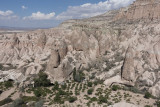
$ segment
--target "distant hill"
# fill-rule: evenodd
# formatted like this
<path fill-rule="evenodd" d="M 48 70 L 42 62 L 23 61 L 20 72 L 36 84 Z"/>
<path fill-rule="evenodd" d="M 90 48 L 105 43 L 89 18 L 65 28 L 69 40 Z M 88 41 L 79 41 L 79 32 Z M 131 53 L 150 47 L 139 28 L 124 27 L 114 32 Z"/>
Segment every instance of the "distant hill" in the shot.
<path fill-rule="evenodd" d="M 22 27 L 14 27 L 4 26 L 0 26 L 0 30 L 24 30 L 22 31 L 30 30 L 43 29 L 47 29 L 45 28 L 34 28 Z"/>

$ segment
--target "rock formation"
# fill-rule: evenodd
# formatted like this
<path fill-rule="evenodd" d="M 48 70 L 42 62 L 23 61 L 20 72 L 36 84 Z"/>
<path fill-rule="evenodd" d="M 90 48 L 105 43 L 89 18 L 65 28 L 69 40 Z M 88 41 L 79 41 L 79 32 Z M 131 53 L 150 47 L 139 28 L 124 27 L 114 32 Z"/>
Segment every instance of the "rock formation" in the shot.
<path fill-rule="evenodd" d="M 135 80 L 135 76 L 134 61 L 134 51 L 130 46 L 127 50 L 124 62 L 123 66 L 122 70 L 123 68 L 122 73 L 122 78 L 129 81 L 134 82 Z"/>
<path fill-rule="evenodd" d="M 140 19 L 147 20 L 152 20 L 159 19 L 160 17 L 160 3 L 159 5 L 160 1 L 158 0 L 136 0 L 132 5 L 126 8 L 121 9 L 121 11 L 117 15 L 115 19 L 115 20 L 119 19 L 123 19 L 124 18 L 128 20 L 142 20 Z"/>

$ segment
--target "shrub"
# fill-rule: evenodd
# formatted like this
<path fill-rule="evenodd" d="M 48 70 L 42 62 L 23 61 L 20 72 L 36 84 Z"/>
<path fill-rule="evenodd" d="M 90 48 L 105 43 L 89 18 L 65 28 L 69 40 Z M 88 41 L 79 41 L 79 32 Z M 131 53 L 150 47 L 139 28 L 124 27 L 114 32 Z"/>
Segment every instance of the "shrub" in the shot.
<path fill-rule="evenodd" d="M 53 91 L 54 90 L 58 90 L 59 89 L 59 85 L 57 81 L 56 81 L 54 85 Z"/>
<path fill-rule="evenodd" d="M 75 95 L 79 95 L 81 94 L 77 91 L 75 91 Z"/>
<path fill-rule="evenodd" d="M 37 97 L 41 97 L 42 94 L 41 93 L 39 90 L 34 90 L 34 95 Z"/>
<path fill-rule="evenodd" d="M 44 93 L 49 94 L 53 93 L 52 92 L 51 90 L 47 88 L 43 88 Z"/>
<path fill-rule="evenodd" d="M 87 86 L 88 84 L 88 87 L 92 87 L 93 83 L 92 85 L 92 82 L 88 82 Z"/>
<path fill-rule="evenodd" d="M 152 95 L 148 92 L 146 92 L 144 96 L 144 98 L 148 99 L 152 97 Z"/>
<path fill-rule="evenodd" d="M 59 93 L 56 93 L 55 97 L 54 98 L 54 102 L 56 103 L 63 104 L 64 102 L 62 98 L 61 100 L 61 97 Z"/>
<path fill-rule="evenodd" d="M 66 92 L 60 89 L 58 93 L 60 95 L 66 95 Z"/>
<path fill-rule="evenodd" d="M 42 72 L 41 71 L 38 75 L 38 76 L 39 77 L 34 79 L 34 83 L 35 87 L 39 87 L 43 86 L 46 87 L 51 85 L 51 83 L 49 79 L 47 79 L 48 77 L 48 75 Z"/>
<path fill-rule="evenodd" d="M 13 101 L 12 100 L 11 98 L 5 98 L 4 100 L 0 101 L 0 106 L 7 104 Z"/>
<path fill-rule="evenodd" d="M 46 93 L 45 89 L 43 89 L 39 87 L 40 88 L 38 88 L 33 91 L 36 97 L 46 96 L 47 95 L 47 91 Z"/>
<path fill-rule="evenodd" d="M 61 84 L 61 86 L 64 91 L 67 87 L 67 86 L 65 82 L 62 86 Z"/>
<path fill-rule="evenodd" d="M 97 101 L 97 99 L 98 98 L 94 97 L 90 99 L 92 102 L 95 101 Z"/>
<path fill-rule="evenodd" d="M 152 107 L 150 105 L 146 105 L 143 107 Z"/>
<path fill-rule="evenodd" d="M 116 91 L 121 88 L 117 85 L 113 85 L 112 88 L 113 91 Z"/>
<path fill-rule="evenodd" d="M 92 83 L 96 86 L 98 83 L 99 82 L 95 81 Z"/>
<path fill-rule="evenodd" d="M 72 96 L 70 97 L 69 97 L 68 101 L 71 103 L 75 102 L 77 99 L 77 97 Z"/>
<path fill-rule="evenodd" d="M 94 92 L 92 91 L 94 91 L 92 87 L 90 90 L 89 88 L 87 92 L 89 96 L 90 95 Z"/>
<path fill-rule="evenodd" d="M 100 95 L 98 100 L 99 102 L 99 104 L 106 103 L 108 102 L 106 97 L 104 97 L 101 95 Z"/>
<path fill-rule="evenodd" d="M 13 87 L 13 85 L 12 81 L 7 81 L 5 82 L 4 83 L 5 87 L 8 88 Z"/>
<path fill-rule="evenodd" d="M 103 80 L 98 79 L 94 81 L 94 85 L 103 84 L 104 80 Z"/>

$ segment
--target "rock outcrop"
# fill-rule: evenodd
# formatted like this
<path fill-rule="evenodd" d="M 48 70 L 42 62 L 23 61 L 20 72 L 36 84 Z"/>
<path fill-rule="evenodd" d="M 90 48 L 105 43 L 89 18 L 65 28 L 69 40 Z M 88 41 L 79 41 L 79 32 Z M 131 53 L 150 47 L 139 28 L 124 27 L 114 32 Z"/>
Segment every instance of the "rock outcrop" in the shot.
<path fill-rule="evenodd" d="M 58 67 L 60 63 L 60 56 L 58 51 L 56 50 L 52 50 L 51 52 L 51 56 L 48 63 L 48 70 L 51 70 Z"/>
<path fill-rule="evenodd" d="M 134 49 L 133 51 L 132 47 L 129 47 L 127 50 L 124 62 L 122 70 L 122 79 L 123 79 L 133 82 L 135 81 L 135 75 L 134 60 Z"/>
<path fill-rule="evenodd" d="M 150 88 L 149 87 L 149 91 L 154 97 L 155 95 L 158 99 L 160 96 L 160 81 L 156 83 L 155 86 L 154 86 Z"/>
<path fill-rule="evenodd" d="M 151 20 L 160 19 L 160 1 L 158 0 L 136 0 L 132 5 L 126 8 L 122 8 L 120 12 L 119 13 L 115 18 L 115 20 L 120 19 L 135 20 Z"/>

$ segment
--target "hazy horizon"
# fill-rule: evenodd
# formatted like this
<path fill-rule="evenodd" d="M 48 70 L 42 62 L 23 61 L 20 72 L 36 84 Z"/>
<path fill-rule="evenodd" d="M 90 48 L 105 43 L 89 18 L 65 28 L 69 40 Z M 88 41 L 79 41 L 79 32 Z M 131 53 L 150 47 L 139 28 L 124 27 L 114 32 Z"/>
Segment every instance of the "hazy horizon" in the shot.
<path fill-rule="evenodd" d="M 35 28 L 47 28 L 54 27 L 58 25 L 65 20 L 72 19 L 77 19 L 86 18 L 102 14 L 110 10 L 114 9 L 118 9 L 121 7 L 127 6 L 133 2 L 135 0 L 86 0 L 82 0 L 78 1 L 70 0 L 70 2 L 66 2 L 65 0 L 58 1 L 60 0 L 47 0 L 43 1 L 35 0 L 34 1 L 30 0 L 16 0 L 12 1 L 8 0 L 1 0 L 0 9 L 0 26 L 16 27 Z"/>

